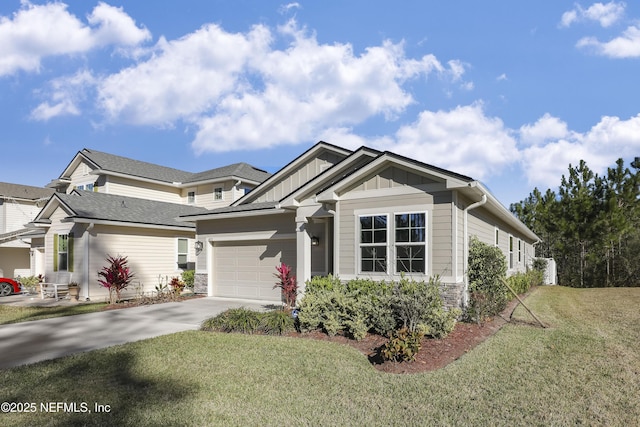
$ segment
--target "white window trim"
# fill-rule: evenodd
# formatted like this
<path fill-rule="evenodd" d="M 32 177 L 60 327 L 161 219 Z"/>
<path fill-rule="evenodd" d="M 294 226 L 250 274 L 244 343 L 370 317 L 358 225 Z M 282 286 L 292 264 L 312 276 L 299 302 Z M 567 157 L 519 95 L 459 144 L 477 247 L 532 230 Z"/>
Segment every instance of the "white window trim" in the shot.
<path fill-rule="evenodd" d="M 186 193 L 186 203 L 190 205 L 196 204 L 197 197 L 196 196 L 196 189 L 188 189 Z M 193 193 L 193 199 L 192 203 L 189 199 L 190 192 L 191 193 Z"/>
<path fill-rule="evenodd" d="M 188 265 L 189 261 L 189 249 L 191 241 L 191 239 L 184 237 L 178 237 L 180 238 L 176 238 L 176 250 L 175 254 L 176 254 L 175 258 L 176 264 L 176 270 L 182 270 L 186 269 L 186 267 L 184 268 L 180 267 L 180 255 L 186 255 L 186 260 L 184 264 Z M 180 252 L 180 241 L 182 240 L 186 240 L 187 244 L 186 245 L 186 252 Z"/>
<path fill-rule="evenodd" d="M 363 275 L 370 275 L 385 276 L 389 274 L 389 269 L 390 263 L 389 259 L 390 251 L 390 234 L 389 219 L 390 213 L 386 212 L 382 213 L 365 213 L 356 215 L 356 253 L 357 271 Z M 383 216 L 387 218 L 386 237 L 385 247 L 386 249 L 386 272 L 362 271 L 362 247 L 377 246 L 383 246 L 380 244 L 361 244 L 361 217 L 374 217 L 377 216 Z"/>
<path fill-rule="evenodd" d="M 511 234 L 509 234 L 507 250 L 508 256 L 509 269 L 513 269 L 515 268 L 514 249 L 514 236 Z"/>
<path fill-rule="evenodd" d="M 216 201 L 223 201 L 224 199 L 224 188 L 222 187 L 214 187 L 213 194 L 213 200 Z M 217 194 L 217 190 L 220 190 L 220 196 L 218 199 Z"/>
<path fill-rule="evenodd" d="M 428 211 L 424 210 L 420 210 L 418 211 L 393 212 L 393 231 L 392 235 L 393 261 L 393 271 L 397 276 L 403 273 L 408 275 L 415 274 L 427 275 L 429 270 L 428 259 L 429 219 Z M 420 246 L 420 243 L 406 242 L 396 242 L 396 237 L 395 216 L 404 214 L 425 214 L 425 222 L 424 226 L 425 230 L 425 241 L 421 243 L 424 248 L 425 273 L 403 272 L 397 272 L 397 246 Z"/>
<path fill-rule="evenodd" d="M 496 225 L 494 228 L 494 237 L 493 235 L 494 245 L 495 247 L 499 247 L 500 241 L 500 230 Z"/>
<path fill-rule="evenodd" d="M 354 239 L 355 257 L 355 268 L 356 276 L 367 276 L 382 277 L 386 276 L 399 277 L 401 274 L 425 277 L 429 275 L 431 271 L 430 248 L 432 236 L 432 231 L 430 227 L 430 208 L 425 208 L 425 204 L 424 205 L 412 206 L 390 207 L 381 212 L 380 208 L 368 209 L 358 209 L 354 211 L 355 233 Z M 414 214 L 417 213 L 424 213 L 425 217 L 425 273 L 397 272 L 396 260 L 395 219 L 395 215 L 408 214 Z M 374 272 L 362 271 L 361 246 L 360 239 L 361 237 L 360 218 L 369 216 L 387 216 L 387 240 L 386 244 L 387 252 L 387 267 L 386 272 Z"/>

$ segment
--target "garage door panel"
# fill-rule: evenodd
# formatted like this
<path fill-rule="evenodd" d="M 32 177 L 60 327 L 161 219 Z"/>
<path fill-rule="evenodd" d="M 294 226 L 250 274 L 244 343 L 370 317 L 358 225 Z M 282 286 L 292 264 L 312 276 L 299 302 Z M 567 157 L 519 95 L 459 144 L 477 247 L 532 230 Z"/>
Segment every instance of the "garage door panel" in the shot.
<path fill-rule="evenodd" d="M 268 241 L 217 242 L 214 246 L 213 256 L 214 274 L 214 294 L 217 296 L 269 300 L 280 300 L 280 289 L 273 289 L 276 280 L 274 275 L 276 266 L 283 262 L 295 268 L 296 255 L 295 250 L 295 240 L 276 240 Z"/>

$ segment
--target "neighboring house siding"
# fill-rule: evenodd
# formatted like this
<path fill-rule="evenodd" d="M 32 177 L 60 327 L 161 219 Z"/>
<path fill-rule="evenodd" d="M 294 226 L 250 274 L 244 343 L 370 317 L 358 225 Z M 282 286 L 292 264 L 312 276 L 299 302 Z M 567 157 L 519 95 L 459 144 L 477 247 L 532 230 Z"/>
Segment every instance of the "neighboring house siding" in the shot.
<path fill-rule="evenodd" d="M 21 271 L 27 271 L 30 269 L 29 248 L 0 247 L 0 277 L 14 278 L 16 275 L 16 269 L 18 274 L 21 274 Z"/>
<path fill-rule="evenodd" d="M 276 201 L 280 200 L 309 181 L 340 161 L 346 157 L 336 153 L 330 152 L 324 152 L 318 156 L 299 166 L 290 173 L 271 185 L 271 187 L 263 194 L 258 197 L 254 202 L 261 202 Z"/>
<path fill-rule="evenodd" d="M 188 193 L 191 191 L 195 191 L 195 206 L 203 207 L 207 209 L 214 209 L 227 206 L 244 194 L 242 190 L 235 187 L 235 182 L 230 181 L 200 185 L 183 189 L 181 195 L 182 201 L 180 202 L 187 205 L 188 199 Z M 222 188 L 222 199 L 218 200 L 215 199 L 214 190 L 217 188 Z"/>
<path fill-rule="evenodd" d="M 158 184 L 132 180 L 121 177 L 108 176 L 106 182 L 106 193 L 115 194 L 138 198 L 174 203 L 183 204 L 187 202 L 181 195 L 181 190 L 178 188 L 174 188 Z"/>
<path fill-rule="evenodd" d="M 109 293 L 97 283 L 98 273 L 107 263 L 106 256 L 127 256 L 130 269 L 136 275 L 126 294 L 135 295 L 137 285 L 145 292 L 153 292 L 160 279 L 171 281 L 171 277 L 181 277 L 182 270 L 178 269 L 176 256 L 177 252 L 177 238 L 188 238 L 189 261 L 193 261 L 195 257 L 193 250 L 193 233 L 186 232 L 100 225 L 96 225 L 91 231 L 90 240 L 89 279 L 91 299 L 106 297 Z M 78 261 L 82 258 L 77 255 Z M 81 252 L 79 247 L 76 252 Z"/>
<path fill-rule="evenodd" d="M 0 202 L 0 211 L 2 214 L 0 217 L 0 233 L 3 233 L 18 230 L 25 228 L 25 225 L 31 221 L 35 217 L 39 211 L 39 209 L 35 204 L 24 201 L 12 200 L 5 200 Z"/>

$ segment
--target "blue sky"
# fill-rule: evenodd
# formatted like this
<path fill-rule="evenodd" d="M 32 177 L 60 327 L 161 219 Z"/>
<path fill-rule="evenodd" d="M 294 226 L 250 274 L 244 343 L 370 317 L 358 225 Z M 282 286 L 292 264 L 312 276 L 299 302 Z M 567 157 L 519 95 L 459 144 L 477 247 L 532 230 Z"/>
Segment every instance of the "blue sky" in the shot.
<path fill-rule="evenodd" d="M 505 205 L 524 199 L 534 187 L 555 189 L 568 166 L 582 159 L 599 174 L 621 157 L 629 160 L 640 154 L 640 7 L 636 2 L 512 1 L 301 1 L 294 3 L 254 0 L 69 1 L 0 1 L 0 113 L 1 181 L 41 186 L 58 177 L 76 152 L 86 147 L 195 172 L 242 161 L 273 172 L 319 140 L 350 148 L 364 145 L 401 154 L 482 180 Z"/>

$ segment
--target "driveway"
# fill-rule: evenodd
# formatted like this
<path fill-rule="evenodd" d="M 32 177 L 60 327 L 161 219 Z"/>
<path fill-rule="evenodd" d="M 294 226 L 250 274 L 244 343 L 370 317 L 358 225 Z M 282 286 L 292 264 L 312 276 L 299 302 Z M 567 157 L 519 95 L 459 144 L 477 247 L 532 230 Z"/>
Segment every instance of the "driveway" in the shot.
<path fill-rule="evenodd" d="M 242 300 L 231 300 L 208 297 L 178 302 L 111 310 L 86 314 L 33 321 L 0 326 L 0 369 L 4 369 L 73 354 L 182 331 L 198 329 L 202 321 L 216 315 L 229 308 L 245 307 L 258 310 L 265 310 L 273 305 L 269 302 Z"/>

